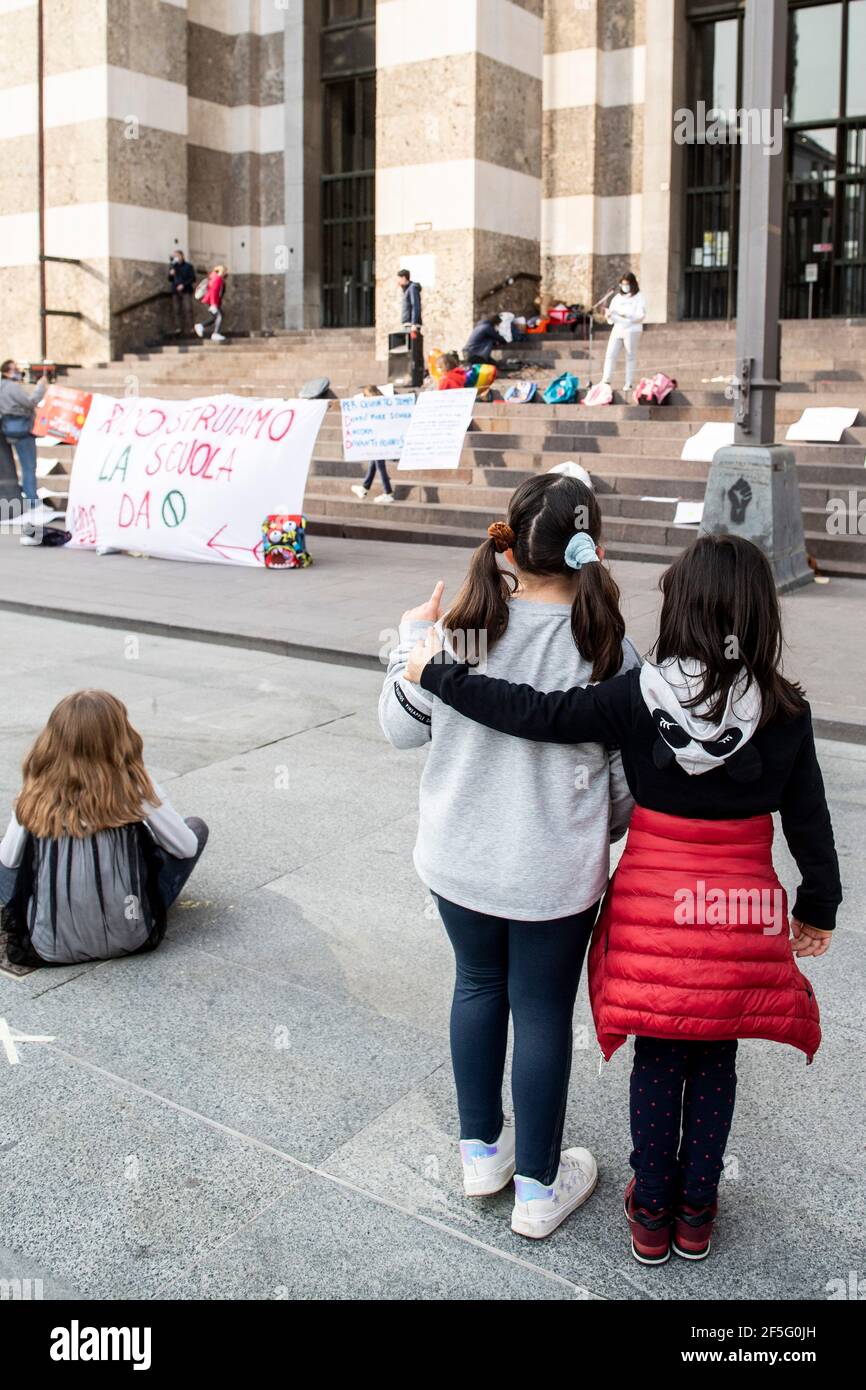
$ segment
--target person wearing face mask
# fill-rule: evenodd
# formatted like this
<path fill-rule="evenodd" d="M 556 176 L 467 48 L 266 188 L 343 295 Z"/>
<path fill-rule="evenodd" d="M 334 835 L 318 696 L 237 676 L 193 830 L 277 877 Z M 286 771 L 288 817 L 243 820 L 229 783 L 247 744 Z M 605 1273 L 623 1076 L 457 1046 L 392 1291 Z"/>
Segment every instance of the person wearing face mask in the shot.
<path fill-rule="evenodd" d="M 43 398 L 49 384 L 48 376 L 43 375 L 32 395 L 23 386 L 23 373 L 15 359 L 8 359 L 0 365 L 0 428 L 6 444 L 14 447 L 20 464 L 22 489 L 26 504 L 31 509 L 38 506 L 36 483 L 36 443 L 32 430 L 36 408 Z"/>
<path fill-rule="evenodd" d="M 186 260 L 182 250 L 175 250 L 172 254 L 169 272 L 175 323 L 175 335 L 179 337 L 192 332 L 194 320 L 193 303 L 196 275 L 194 266 Z"/>
<path fill-rule="evenodd" d="M 609 385 L 623 345 L 626 353 L 626 379 L 623 389 L 627 391 L 633 389 L 636 377 L 637 348 L 646 314 L 646 306 L 636 278 L 631 271 L 620 277 L 619 289 L 610 302 L 606 316 L 612 328 L 605 358 L 602 380 Z"/>

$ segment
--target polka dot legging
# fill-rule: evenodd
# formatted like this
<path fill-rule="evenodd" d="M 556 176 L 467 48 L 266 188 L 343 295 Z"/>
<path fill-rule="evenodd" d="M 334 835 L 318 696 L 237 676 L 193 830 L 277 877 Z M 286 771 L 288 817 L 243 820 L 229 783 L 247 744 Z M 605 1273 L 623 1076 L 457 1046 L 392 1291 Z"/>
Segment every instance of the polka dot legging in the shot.
<path fill-rule="evenodd" d="M 633 1149 L 630 1161 L 637 1179 L 635 1202 L 653 1212 L 673 1206 L 679 1199 L 699 1208 L 715 1200 L 733 1114 L 736 1086 L 735 1062 L 738 1043 L 734 1040 L 704 1043 L 636 1037 L 630 1085 L 630 1106 Z"/>

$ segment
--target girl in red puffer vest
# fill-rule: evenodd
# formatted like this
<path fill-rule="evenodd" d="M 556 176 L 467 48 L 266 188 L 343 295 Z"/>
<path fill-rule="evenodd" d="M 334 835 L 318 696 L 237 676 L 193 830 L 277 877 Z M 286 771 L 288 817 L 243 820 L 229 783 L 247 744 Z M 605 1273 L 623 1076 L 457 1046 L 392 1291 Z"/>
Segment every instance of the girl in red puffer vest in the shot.
<path fill-rule="evenodd" d="M 500 731 L 543 742 L 574 743 L 595 740 L 620 748 L 625 775 L 636 804 L 626 845 L 594 933 L 589 969 L 592 1010 L 602 1052 L 608 1059 L 630 1034 L 636 1036 L 630 1098 L 633 1176 L 624 1196 L 636 1259 L 659 1264 L 673 1251 L 690 1260 L 708 1254 L 735 1094 L 737 1039 L 760 1038 L 793 1044 L 811 1061 L 821 1039 L 817 1002 L 794 957 L 823 955 L 829 947 L 841 891 L 837 858 L 807 702 L 800 689 L 781 675 L 781 616 L 770 565 L 756 545 L 736 536 L 702 536 L 666 571 L 655 662 L 595 686 L 548 694 L 475 674 L 437 651 L 432 640 L 415 650 L 405 675 L 465 715 Z M 771 857 L 774 811 L 802 876 L 791 917 Z"/>

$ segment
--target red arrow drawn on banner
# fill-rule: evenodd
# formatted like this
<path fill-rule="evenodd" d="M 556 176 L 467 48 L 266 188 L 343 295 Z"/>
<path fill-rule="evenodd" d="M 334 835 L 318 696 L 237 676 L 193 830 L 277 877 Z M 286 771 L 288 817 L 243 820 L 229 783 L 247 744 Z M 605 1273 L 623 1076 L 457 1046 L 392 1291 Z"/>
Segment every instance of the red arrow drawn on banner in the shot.
<path fill-rule="evenodd" d="M 231 558 L 224 552 L 231 551 L 241 551 L 252 554 L 257 560 L 261 561 L 264 542 L 264 538 L 260 539 L 255 547 L 238 546 L 225 543 L 216 544 L 217 540 L 227 528 L 227 522 L 213 535 L 207 543 L 207 547 L 213 549 L 224 558 Z"/>

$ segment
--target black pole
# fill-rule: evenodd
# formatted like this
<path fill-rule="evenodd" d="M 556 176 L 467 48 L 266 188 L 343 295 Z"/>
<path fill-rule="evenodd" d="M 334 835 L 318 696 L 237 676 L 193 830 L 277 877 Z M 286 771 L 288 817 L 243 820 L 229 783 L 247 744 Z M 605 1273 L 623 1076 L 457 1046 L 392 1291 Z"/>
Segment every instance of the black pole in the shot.
<path fill-rule="evenodd" d="M 741 175 L 737 310 L 737 365 L 733 446 L 719 450 L 713 458 L 707 483 L 702 528 L 707 534 L 735 534 L 753 541 L 768 555 L 779 589 L 793 588 L 812 579 L 806 552 L 795 455 L 791 449 L 775 443 L 775 398 L 780 386 L 780 305 L 785 152 L 782 124 L 786 69 L 788 0 L 747 0 L 744 25 L 742 115 L 738 136 L 741 147 Z"/>
<path fill-rule="evenodd" d="M 771 154 L 766 143 L 755 143 L 756 126 L 742 146 L 737 299 L 737 351 L 741 393 L 735 421 L 735 442 L 746 444 L 773 444 L 775 440 L 775 397 L 780 385 L 779 311 L 782 267 L 782 225 L 784 214 L 784 148 Z M 745 13 L 743 43 L 743 105 L 749 121 L 752 113 L 760 113 L 762 136 L 780 134 L 785 90 L 787 0 L 750 0 Z"/>

